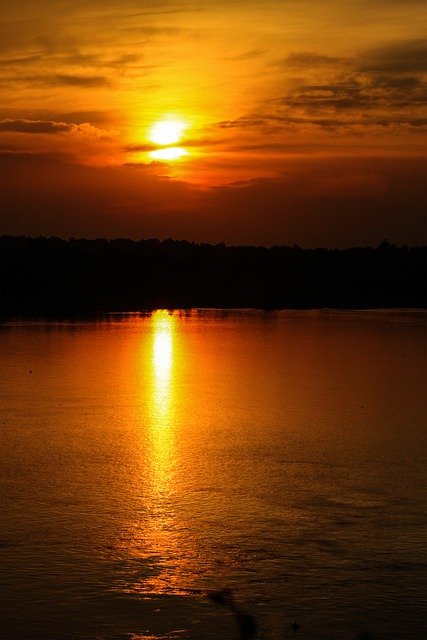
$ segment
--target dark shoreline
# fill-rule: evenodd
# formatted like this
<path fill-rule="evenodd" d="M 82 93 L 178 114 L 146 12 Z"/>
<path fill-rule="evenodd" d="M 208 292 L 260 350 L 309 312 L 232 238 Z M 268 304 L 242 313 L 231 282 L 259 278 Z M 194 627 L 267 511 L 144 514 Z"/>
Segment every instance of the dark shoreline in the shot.
<path fill-rule="evenodd" d="M 2 282 L 1 318 L 23 317 L 64 318 L 94 317 L 110 313 L 142 312 L 157 309 L 192 309 L 196 308 L 277 310 L 410 308 L 423 309 L 427 307 L 427 247 L 398 247 L 385 241 L 377 248 L 325 249 L 305 249 L 295 246 L 266 247 L 213 245 L 171 240 L 127 240 L 38 238 L 3 236 L 1 240 Z"/>
<path fill-rule="evenodd" d="M 422 320 L 427 320 L 427 308 L 414 307 L 348 308 L 287 308 L 269 309 L 240 307 L 236 308 L 231 307 L 227 308 L 214 307 L 206 308 L 194 307 L 184 308 L 156 307 L 149 309 L 143 309 L 135 311 L 112 311 L 95 313 L 79 314 L 73 313 L 36 315 L 29 313 L 25 315 L 23 314 L 0 315 L 0 327 L 5 328 L 16 323 L 36 324 L 43 323 L 97 323 L 101 322 L 105 323 L 132 318 L 142 318 L 150 316 L 157 311 L 165 311 L 171 314 L 191 315 L 195 313 L 204 314 L 221 319 L 226 319 L 231 314 L 257 312 L 271 315 L 282 312 L 292 312 L 304 314 L 305 319 L 308 312 L 317 312 L 313 318 L 329 312 L 338 313 L 355 313 L 359 312 L 364 315 L 384 312 L 389 313 L 395 312 L 397 316 L 411 314 L 419 314 Z"/>

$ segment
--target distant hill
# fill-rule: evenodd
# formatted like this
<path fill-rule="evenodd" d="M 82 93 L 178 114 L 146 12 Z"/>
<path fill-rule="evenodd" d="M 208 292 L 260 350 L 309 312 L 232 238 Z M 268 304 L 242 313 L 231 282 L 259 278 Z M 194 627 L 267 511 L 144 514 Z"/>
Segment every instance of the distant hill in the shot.
<path fill-rule="evenodd" d="M 398 247 L 385 241 L 378 248 L 326 249 L 302 249 L 296 246 L 261 247 L 213 245 L 171 240 L 82 239 L 38 238 L 3 236 L 1 240 L 2 282 L 2 316 L 49 316 L 80 315 L 159 308 L 189 308 L 193 307 L 278 309 L 283 308 L 323 308 L 426 307 L 426 279 L 427 247 Z"/>

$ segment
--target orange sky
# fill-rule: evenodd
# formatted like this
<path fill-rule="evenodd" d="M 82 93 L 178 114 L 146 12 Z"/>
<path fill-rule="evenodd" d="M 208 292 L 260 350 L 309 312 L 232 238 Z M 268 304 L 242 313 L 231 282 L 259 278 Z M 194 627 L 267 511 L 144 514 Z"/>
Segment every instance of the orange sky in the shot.
<path fill-rule="evenodd" d="M 9 233 L 86 236 L 171 237 L 210 242 L 339 246 L 379 243 L 385 236 L 397 243 L 415 244 L 426 241 L 423 209 L 425 205 L 426 45 L 422 30 L 427 21 L 426 3 L 418 0 L 170 0 L 2 0 L 2 71 L 0 139 L 3 171 L 3 231 Z M 158 144 L 149 139 L 151 126 L 167 117 L 184 123 L 178 159 L 167 161 L 158 160 Z"/>

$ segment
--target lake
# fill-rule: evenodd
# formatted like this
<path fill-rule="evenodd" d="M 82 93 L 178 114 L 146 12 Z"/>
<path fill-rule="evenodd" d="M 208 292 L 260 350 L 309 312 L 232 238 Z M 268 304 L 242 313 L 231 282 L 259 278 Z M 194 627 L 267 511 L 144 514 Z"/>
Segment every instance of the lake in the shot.
<path fill-rule="evenodd" d="M 426 314 L 421 311 L 392 310 L 354 311 L 159 311 L 152 313 L 110 315 L 92 321 L 11 321 L 1 325 L 2 365 L 2 562 L 3 638 L 15 640 L 141 640 L 146 639 L 231 640 L 238 637 L 230 611 L 207 598 L 208 592 L 230 588 L 239 606 L 257 619 L 260 639 L 417 639 L 425 638 L 425 502 L 423 493 L 426 443 Z M 291 625 L 296 620 L 301 628 L 294 636 Z"/>

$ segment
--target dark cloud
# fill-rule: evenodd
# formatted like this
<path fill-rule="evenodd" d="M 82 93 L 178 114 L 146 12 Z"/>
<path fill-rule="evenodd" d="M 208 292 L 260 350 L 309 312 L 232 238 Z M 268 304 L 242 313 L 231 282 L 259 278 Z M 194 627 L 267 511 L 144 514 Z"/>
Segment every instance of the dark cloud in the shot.
<path fill-rule="evenodd" d="M 339 71 L 330 77 L 334 82 L 302 85 L 282 98 L 282 104 L 290 108 L 303 109 L 310 113 L 328 110 L 335 112 L 338 117 L 341 112 L 350 110 L 354 111 L 389 110 L 389 121 L 396 122 L 394 110 L 415 107 L 427 103 L 427 87 L 420 72 L 426 69 L 427 46 L 419 41 L 398 43 L 393 46 L 368 52 L 354 61 L 347 72 Z M 398 118 L 407 122 L 407 114 L 400 113 Z"/>
<path fill-rule="evenodd" d="M 370 102 L 370 96 L 360 84 L 355 80 L 351 80 L 345 82 L 333 84 L 304 85 L 280 99 L 282 105 L 292 108 L 304 108 L 305 110 L 346 109 L 350 109 L 362 106 L 366 108 Z"/>
<path fill-rule="evenodd" d="M 127 152 L 150 152 L 159 149 L 159 146 L 155 144 L 151 143 L 147 143 L 143 144 L 134 144 L 128 145 L 123 149 Z M 173 145 L 168 145 L 162 148 L 174 147 L 178 146 L 175 144 Z"/>
<path fill-rule="evenodd" d="M 59 74 L 53 76 L 44 78 L 44 83 L 54 86 L 72 86 L 92 88 L 107 87 L 112 83 L 104 76 L 85 76 L 65 75 Z"/>
<path fill-rule="evenodd" d="M 351 60 L 335 58 L 317 53 L 297 52 L 280 61 L 285 71 L 290 67 L 306 69 L 313 81 L 307 82 L 294 78 L 291 89 L 280 97 L 265 102 L 257 112 L 248 114 L 234 121 L 224 121 L 218 124 L 221 129 L 261 127 L 265 128 L 312 124 L 328 130 L 361 125 L 383 127 L 401 125 L 420 127 L 426 125 L 427 86 L 422 72 L 427 66 L 427 45 L 423 42 L 416 40 L 396 43 L 387 47 L 371 50 Z"/>
<path fill-rule="evenodd" d="M 261 117 L 242 117 L 234 121 L 221 122 L 217 126 L 223 129 L 239 128 L 249 130 L 257 127 L 262 128 L 267 132 L 291 131 L 296 132 L 304 125 L 327 130 L 332 132 L 338 129 L 345 129 L 358 128 L 358 134 L 362 133 L 360 127 L 364 127 L 368 133 L 371 128 L 380 127 L 389 127 L 393 125 L 394 129 L 398 126 L 420 128 L 427 126 L 427 117 L 405 116 L 401 115 L 396 122 L 392 122 L 389 117 L 372 117 L 368 119 L 363 115 L 359 117 L 348 117 L 344 120 L 339 120 L 335 117 L 306 116 L 302 117 L 281 114 L 279 109 L 278 114 Z M 311 149 L 319 145 L 324 148 L 324 143 L 317 145 L 311 141 L 309 145 L 305 140 L 292 145 L 282 143 L 261 143 L 257 145 L 240 145 L 232 147 L 228 146 L 229 150 L 262 149 L 278 149 L 287 150 L 290 146 L 295 149 L 303 147 Z"/>
<path fill-rule="evenodd" d="M 0 122 L 0 131 L 11 131 L 23 133 L 48 134 L 54 134 L 71 131 L 75 125 L 62 122 L 45 121 L 35 120 L 27 120 L 23 119 L 17 120 L 5 119 Z"/>
<path fill-rule="evenodd" d="M 420 79 L 412 77 L 408 78 L 390 78 L 386 76 L 374 76 L 361 78 L 354 75 L 344 81 L 331 84 L 303 85 L 293 92 L 288 94 L 281 99 L 282 104 L 290 108 L 301 108 L 309 112 L 333 111 L 338 115 L 341 111 L 354 110 L 360 110 L 385 109 L 390 110 L 416 106 L 424 103 L 427 97 L 427 87 Z M 394 122 L 394 116 L 391 111 L 390 118 Z"/>
<path fill-rule="evenodd" d="M 395 74 L 423 72 L 427 72 L 427 40 L 418 40 L 400 42 L 381 48 L 371 50 L 362 55 L 357 65 L 361 71 L 368 72 Z"/>
<path fill-rule="evenodd" d="M 3 120 L 18 121 L 38 121 L 60 123 L 74 124 L 78 125 L 88 123 L 100 126 L 108 124 L 110 125 L 115 122 L 120 118 L 120 113 L 114 111 L 104 110 L 81 110 L 69 111 L 53 110 L 37 107 L 28 109 L 18 108 L 10 106 L 3 108 Z"/>
<path fill-rule="evenodd" d="M 89 76 L 62 74 L 48 75 L 26 75 L 20 74 L 18 75 L 3 75 L 2 79 L 3 83 L 19 83 L 32 86 L 36 85 L 50 87 L 75 87 L 92 89 L 96 88 L 111 87 L 111 82 L 106 76 Z"/>
<path fill-rule="evenodd" d="M 269 119 L 266 114 L 261 114 L 259 115 L 255 115 L 243 116 L 235 120 L 228 120 L 217 123 L 217 127 L 224 129 L 240 128 L 264 126 L 268 121 Z"/>
<path fill-rule="evenodd" d="M 131 54 L 105 55 L 104 53 L 100 54 L 83 54 L 78 51 L 56 55 L 53 60 L 59 65 L 69 65 L 82 68 L 84 67 L 98 69 L 105 69 L 124 70 L 130 68 L 134 68 L 136 63 L 141 61 L 141 55 Z"/>
<path fill-rule="evenodd" d="M 241 54 L 233 56 L 225 57 L 224 60 L 231 61 L 244 61 L 253 59 L 262 56 L 265 52 L 264 50 L 256 49 L 249 51 Z"/>
<path fill-rule="evenodd" d="M 12 73 L 18 70 L 21 72 L 26 67 L 38 67 L 48 61 L 50 67 L 55 66 L 60 68 L 75 67 L 97 70 L 102 69 L 124 70 L 136 67 L 142 58 L 141 55 L 133 54 L 118 53 L 114 55 L 108 52 L 90 53 L 92 54 L 83 53 L 77 48 L 73 46 L 59 45 L 56 48 L 50 44 L 41 47 L 37 53 L 5 58 L 0 61 L 0 66 L 8 70 Z M 82 76 L 74 76 L 72 75 L 68 77 L 81 79 Z M 92 78 L 99 80 L 101 76 L 92 76 Z"/>
<path fill-rule="evenodd" d="M 186 140 L 184 139 L 178 142 L 160 146 L 152 143 L 134 144 L 127 145 L 123 150 L 127 152 L 148 152 L 163 149 L 179 147 L 188 148 L 192 148 L 211 147 L 222 144 L 223 140 L 217 139 L 213 140 L 206 138 L 205 139 L 201 138 L 196 140 Z"/>
<path fill-rule="evenodd" d="M 417 88 L 421 88 L 425 85 L 419 77 L 409 76 L 380 76 L 375 77 L 375 83 L 380 87 L 394 89 L 402 89 L 406 90 L 408 89 L 412 90 Z"/>
<path fill-rule="evenodd" d="M 21 56 L 10 58 L 6 58 L 0 61 L 0 66 L 7 67 L 20 66 L 31 65 L 39 62 L 43 59 L 43 55 L 41 54 L 37 54 L 25 56 Z"/>
<path fill-rule="evenodd" d="M 393 126 L 394 131 L 398 126 L 405 127 L 421 128 L 427 126 L 427 116 L 406 115 L 400 114 L 394 117 L 390 114 L 367 117 L 365 113 L 358 116 L 351 113 L 345 118 L 338 118 L 336 114 L 330 117 L 323 117 L 319 114 L 309 113 L 299 117 L 293 116 L 290 109 L 282 109 L 280 105 L 276 109 L 274 114 L 267 114 L 262 117 L 242 117 L 234 121 L 225 121 L 218 124 L 220 129 L 243 129 L 249 131 L 255 128 L 262 128 L 266 134 L 287 131 L 297 133 L 302 131 L 301 127 L 310 126 L 332 132 L 344 129 L 358 128 L 358 134 L 362 133 L 361 127 L 365 128 L 367 132 L 377 127 L 385 128 Z M 301 141 L 299 145 L 308 149 L 313 147 L 313 143 Z M 274 143 L 273 147 L 286 149 L 286 144 L 282 143 Z M 266 149 L 272 147 L 268 142 L 258 145 Z"/>
<path fill-rule="evenodd" d="M 340 64 L 346 59 L 309 52 L 297 52 L 291 54 L 284 58 L 275 62 L 274 65 L 282 65 L 286 68 L 291 69 L 302 69 Z"/>
<path fill-rule="evenodd" d="M 76 111 L 56 113 L 52 116 L 52 119 L 78 124 L 89 123 L 97 125 L 103 125 L 108 124 L 114 121 L 114 115 L 111 111 L 101 110 L 87 110 L 83 111 Z"/>

